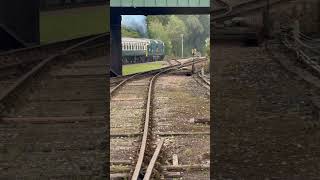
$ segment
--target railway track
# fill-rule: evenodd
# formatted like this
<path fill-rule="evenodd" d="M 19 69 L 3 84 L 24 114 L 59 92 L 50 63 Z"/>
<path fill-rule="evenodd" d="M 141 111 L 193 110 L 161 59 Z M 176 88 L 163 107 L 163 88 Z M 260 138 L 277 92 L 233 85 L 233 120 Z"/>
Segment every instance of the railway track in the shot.
<path fill-rule="evenodd" d="M 211 18 L 211 22 L 222 22 L 226 20 L 230 19 L 239 15 L 243 15 L 247 13 L 250 13 L 255 12 L 259 10 L 261 10 L 266 7 L 266 1 L 264 0 L 248 0 L 248 1 L 241 3 L 233 5 L 229 3 L 230 4 L 226 3 L 226 5 L 228 10 L 225 10 L 225 12 L 219 13 L 218 13 Z M 290 2 L 290 0 L 271 0 L 270 3 L 270 7 L 283 3 Z"/>
<path fill-rule="evenodd" d="M 168 63 L 169 65 L 159 69 L 148 71 L 140 73 L 136 73 L 128 75 L 121 76 L 117 77 L 112 77 L 110 80 L 111 94 L 118 88 L 122 85 L 127 81 L 131 79 L 131 78 L 135 78 L 137 76 L 149 74 L 160 72 L 162 70 L 164 70 L 175 66 L 182 65 L 180 64 L 185 62 L 181 62 L 175 59 L 172 60 L 168 61 Z"/>
<path fill-rule="evenodd" d="M 210 82 L 201 71 L 199 72 L 197 72 L 194 77 L 197 82 L 198 83 L 202 86 L 208 91 L 207 93 L 210 97 Z"/>
<path fill-rule="evenodd" d="M 224 0 L 215 0 L 214 3 L 215 6 L 216 4 L 218 8 L 214 8 L 213 13 L 212 11 L 212 16 L 214 17 L 218 17 L 223 16 L 229 13 L 230 11 L 231 13 L 232 7 L 229 3 Z"/>
<path fill-rule="evenodd" d="M 8 100 L 6 99 L 10 99 L 10 96 L 14 96 L 14 94 L 26 85 L 34 79 L 39 78 L 40 75 L 45 74 L 48 69 L 51 69 L 51 67 L 60 68 L 63 66 L 65 66 L 75 71 L 77 71 L 77 67 L 78 69 L 84 68 L 99 67 L 99 64 L 95 65 L 81 65 L 78 66 L 76 65 L 69 67 L 68 63 L 75 61 L 77 64 L 77 60 L 84 58 L 90 58 L 90 56 L 96 57 L 95 53 L 103 57 L 104 58 L 103 54 L 106 54 L 102 49 L 106 47 L 106 43 L 103 43 L 107 37 L 107 33 L 102 35 L 98 36 L 81 42 L 69 47 L 42 60 L 36 64 L 33 68 L 13 82 L 13 84 L 0 95 L 0 101 L 4 107 Z M 59 74 L 52 76 L 51 78 L 59 78 Z M 78 74 L 75 72 L 75 77 Z M 107 61 L 102 59 L 101 61 Z M 104 66 L 100 68 L 105 68 Z M 78 76 L 81 77 L 81 75 Z"/>
<path fill-rule="evenodd" d="M 277 46 L 281 48 L 285 48 L 292 54 L 294 54 L 296 59 L 300 64 L 304 68 L 305 68 L 314 75 L 320 77 L 320 65 L 319 61 L 320 49 L 320 45 L 319 40 L 313 38 L 308 36 L 301 32 L 294 29 L 294 28 L 290 30 L 290 29 L 295 21 L 293 18 L 287 15 L 287 16 L 282 17 L 288 21 L 283 22 L 282 26 L 281 27 L 281 34 L 276 41 L 268 41 L 273 43 L 266 43 L 266 49 L 268 49 L 268 44 L 272 46 Z"/>
<path fill-rule="evenodd" d="M 277 40 L 273 40 L 275 41 L 270 41 L 265 44 L 266 51 L 271 58 L 278 62 L 289 72 L 302 79 L 316 88 L 320 89 L 320 81 L 319 72 L 316 67 L 311 67 L 315 64 L 307 61 L 309 59 L 302 60 L 297 58 L 297 54 L 294 50 L 292 54 L 292 49 L 286 49 L 289 48 L 282 44 L 283 42 Z M 308 130 L 317 129 L 320 125 L 319 117 L 320 113 L 320 94 L 315 91 L 309 94 L 312 106 L 309 108 L 314 110 L 307 116 L 305 127 Z"/>
<path fill-rule="evenodd" d="M 130 77 L 124 80 L 115 87 L 111 89 L 111 151 L 111 178 L 115 178 L 132 177 L 132 179 L 136 179 L 144 177 L 144 179 L 148 179 L 152 176 L 154 176 L 154 169 L 161 147 L 163 144 L 163 140 L 159 140 L 160 143 L 153 156 L 153 149 L 152 121 L 152 95 L 154 92 L 154 83 L 159 76 L 177 68 L 191 65 L 192 61 L 189 62 L 181 63 L 152 72 L 137 74 Z M 168 177 L 174 176 L 168 172 L 163 176 Z M 141 139 L 141 143 L 137 142 Z M 197 62 L 203 61 L 202 59 Z"/>
<path fill-rule="evenodd" d="M 1 175 L 3 178 L 10 179 L 27 177 L 32 179 L 45 178 L 65 179 L 94 177 L 95 178 L 102 178 L 106 176 L 103 166 L 106 157 L 103 146 L 106 142 L 106 130 L 107 92 L 106 82 L 108 75 L 106 71 L 107 67 L 106 57 L 108 52 L 106 51 L 109 34 L 103 34 L 85 40 L 65 48 L 36 63 L 31 69 L 18 78 L 0 94 L 0 128 L 4 135 L 0 137 L 1 147 L 1 156 L 6 158 L 1 161 L 0 166 L 5 168 Z M 24 166 L 17 169 L 17 164 L 24 164 Z M 40 174 L 33 171 L 39 170 Z M 15 144 L 20 144 L 17 148 Z"/>
<path fill-rule="evenodd" d="M 214 108 L 210 108 L 214 115 L 215 125 L 213 129 L 216 142 L 210 148 L 215 154 L 215 162 L 213 166 L 215 179 L 249 179 L 255 177 L 266 179 L 312 179 L 318 177 L 319 172 L 312 167 L 317 164 L 319 156 L 311 155 L 319 150 L 318 141 L 314 141 L 318 136 L 320 111 L 319 94 L 319 66 L 316 53 L 318 43 L 305 36 L 305 42 L 315 43 L 305 45 L 298 41 L 294 42 L 291 36 L 285 42 L 282 38 L 282 43 L 278 40 L 270 43 L 268 50 L 273 54 L 271 60 L 269 54 L 256 48 L 244 47 L 233 42 L 216 43 L 214 48 L 215 56 L 215 77 L 212 77 L 215 84 L 214 89 Z M 251 1 L 250 4 L 233 5 L 233 10 L 228 14 L 214 17 L 213 21 L 222 22 L 232 17 L 249 15 L 264 7 L 265 1 Z M 273 6 L 290 1 L 271 1 Z M 307 53 L 310 46 L 314 47 L 311 53 Z M 297 51 L 297 43 L 302 48 Z M 310 73 L 311 68 L 314 73 Z M 293 108 L 294 103 L 297 108 Z M 283 68 L 284 66 L 290 73 Z M 293 144 L 298 146 L 291 146 Z"/>
<path fill-rule="evenodd" d="M 6 89 L 16 81 L 22 76 L 29 71 L 40 62 L 45 59 L 59 52 L 66 48 L 81 42 L 97 36 L 97 35 L 88 36 L 65 41 L 53 43 L 37 46 L 26 48 L 14 50 L 2 53 L 0 53 L 0 92 Z M 76 51 L 82 51 L 79 47 Z M 104 45 L 102 41 L 100 45 Z"/>
<path fill-rule="evenodd" d="M 42 45 L 39 45 L 31 47 L 12 50 L 0 53 L 0 68 L 5 68 L 9 66 L 12 66 L 40 60 L 66 48 L 81 42 L 97 36 L 102 35 L 100 34 L 96 35 L 91 35 L 72 39 L 64 41 L 55 42 Z"/>
<path fill-rule="evenodd" d="M 152 104 L 153 108 L 152 118 L 153 124 L 153 140 L 161 145 L 163 138 L 166 138 L 164 149 L 162 153 L 158 158 L 159 159 L 154 172 L 156 179 L 160 179 L 160 177 L 165 177 L 170 174 L 171 178 L 194 179 L 209 179 L 209 145 L 208 145 L 210 137 L 209 126 L 210 121 L 209 114 L 209 99 L 206 95 L 206 90 L 200 90 L 193 78 L 186 78 L 183 76 L 177 75 L 173 74 L 166 74 L 159 77 L 156 84 L 155 84 Z"/>
<path fill-rule="evenodd" d="M 216 59 L 214 69 L 215 75 L 212 80 L 216 84 L 213 86 L 215 100 L 211 111 L 215 112 L 214 117 L 216 125 L 213 130 L 216 141 L 210 150 L 215 151 L 217 164 L 212 166 L 216 173 L 213 178 L 249 179 L 253 177 L 284 179 L 304 178 L 311 179 L 318 176 L 319 172 L 312 169 L 319 160 L 305 158 L 318 151 L 318 141 L 312 140 L 318 137 L 319 123 L 319 95 L 319 78 L 312 76 L 304 68 L 298 68 L 298 62 L 292 60 L 286 48 L 278 41 L 271 44 L 269 48 L 277 60 L 273 60 L 263 49 L 255 47 L 242 47 L 240 43 L 216 43 L 214 51 Z M 310 82 L 306 84 L 302 79 L 306 79 Z M 283 66 L 290 70 L 289 74 Z M 294 74 L 301 74 L 298 76 L 291 76 Z M 300 108 L 293 108 L 292 104 Z M 298 144 L 298 148 L 291 145 Z M 283 153 L 289 155 L 284 157 Z M 317 155 L 312 157 L 318 159 Z M 318 84 L 313 87 L 313 83 Z"/>

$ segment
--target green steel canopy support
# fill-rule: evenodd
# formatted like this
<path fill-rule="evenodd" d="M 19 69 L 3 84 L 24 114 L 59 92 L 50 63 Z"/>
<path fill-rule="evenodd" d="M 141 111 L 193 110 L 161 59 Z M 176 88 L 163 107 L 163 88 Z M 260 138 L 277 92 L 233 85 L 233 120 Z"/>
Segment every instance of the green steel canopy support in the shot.
<path fill-rule="evenodd" d="M 110 20 L 111 32 L 111 67 L 113 71 L 114 75 L 122 75 L 121 42 L 121 15 L 158 15 L 181 14 L 210 14 L 210 0 L 111 0 L 110 2 L 111 6 L 110 10 L 111 14 L 111 22 Z"/>
<path fill-rule="evenodd" d="M 210 0 L 111 0 L 111 7 L 210 7 Z"/>

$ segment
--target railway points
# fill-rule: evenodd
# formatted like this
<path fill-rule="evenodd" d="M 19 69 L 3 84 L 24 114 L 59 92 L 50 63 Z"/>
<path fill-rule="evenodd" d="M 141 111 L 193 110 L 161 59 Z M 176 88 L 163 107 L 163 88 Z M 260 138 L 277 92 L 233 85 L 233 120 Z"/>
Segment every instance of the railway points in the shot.
<path fill-rule="evenodd" d="M 159 160 L 163 158 L 170 162 L 170 154 L 163 152 L 168 146 L 167 142 L 173 142 L 173 140 L 180 137 L 184 140 L 190 139 L 194 136 L 194 141 L 200 141 L 201 137 L 207 137 L 202 143 L 208 144 L 208 124 L 204 125 L 190 122 L 190 117 L 185 117 L 181 120 L 186 122 L 185 128 L 197 126 L 198 132 L 188 133 L 181 133 L 186 129 L 176 132 L 171 130 L 165 131 L 159 131 L 163 123 L 158 116 L 158 103 L 157 96 L 158 90 L 162 91 L 163 83 L 173 84 L 169 81 L 181 80 L 181 84 L 175 90 L 168 87 L 168 91 L 173 91 L 171 97 L 164 97 L 170 92 L 162 92 L 159 99 L 174 99 L 174 101 L 179 102 L 188 97 L 193 96 L 192 87 L 185 92 L 184 88 L 195 82 L 193 78 L 189 76 L 174 75 L 175 70 L 185 66 L 190 66 L 193 62 L 191 59 L 181 61 L 177 60 L 172 61 L 170 66 L 157 70 L 152 73 L 139 73 L 129 77 L 121 81 L 118 86 L 114 86 L 111 90 L 111 171 L 111 178 L 129 177 L 136 179 L 151 176 L 154 178 L 166 177 L 185 176 L 181 174 L 187 170 L 182 166 L 178 166 L 178 172 L 171 168 L 170 164 L 162 162 L 159 167 Z M 209 109 L 209 99 L 202 96 L 202 100 L 198 100 L 198 97 L 193 97 L 190 101 L 204 101 L 200 108 L 205 108 Z M 166 123 L 179 123 L 179 111 L 177 111 L 175 117 L 165 117 L 173 120 Z M 161 136 L 160 142 L 164 141 L 158 149 L 153 147 Z M 208 177 L 209 172 L 206 164 L 202 170 L 206 172 L 204 176 Z M 186 153 L 193 153 L 197 148 L 192 150 L 192 146 L 190 149 L 185 149 Z M 204 57 L 196 60 L 197 64 L 206 61 Z M 178 93 L 185 94 L 186 97 L 173 96 Z M 208 151 L 206 153 L 206 162 L 207 164 L 209 160 Z M 179 108 L 179 104 L 175 104 L 170 108 Z M 149 160 L 152 166 L 146 171 Z M 202 133 L 201 128 L 206 128 L 207 133 Z M 194 177 L 201 177 L 195 170 Z M 205 119 L 208 119 L 209 113 L 206 111 Z M 168 79 L 162 80 L 163 76 Z M 190 111 L 195 107 L 191 106 Z M 204 88 L 200 86 L 194 88 Z M 165 102 L 165 104 L 170 104 L 170 102 Z M 117 153 L 120 149 L 122 153 Z M 155 149 L 157 153 L 153 155 Z M 167 167 L 169 170 L 162 168 Z M 122 164 L 120 162 L 127 162 Z"/>
<path fill-rule="evenodd" d="M 211 28 L 218 30 L 213 33 L 211 57 L 211 74 L 203 74 L 201 70 L 202 64 L 197 61 L 196 73 L 191 76 L 191 59 L 168 60 L 168 66 L 146 72 L 110 78 L 110 89 L 104 85 L 110 73 L 104 70 L 109 66 L 104 59 L 109 54 L 106 50 L 109 34 L 82 38 L 59 43 L 0 54 L 0 156 L 0 169 L 3 177 L 8 179 L 19 178 L 47 178 L 60 179 L 85 178 L 107 179 L 106 169 L 110 168 L 110 179 L 123 179 L 135 177 L 148 179 L 149 174 L 154 179 L 238 179 L 315 179 L 320 176 L 318 168 L 320 99 L 319 53 L 318 26 L 306 26 L 307 20 L 317 19 L 311 18 L 314 6 L 307 1 L 270 0 L 270 19 L 272 26 L 268 32 L 272 40 L 265 39 L 264 35 L 266 26 L 261 11 L 267 7 L 266 1 L 258 0 L 219 0 L 212 3 L 217 6 L 212 8 Z M 111 154 L 110 167 L 106 167 L 106 130 L 107 126 L 106 110 L 110 107 L 106 100 L 110 90 L 111 106 L 111 135 Z M 295 15 L 303 8 L 309 9 L 308 13 L 302 13 L 300 19 Z M 283 14 L 284 10 L 293 10 L 287 16 Z M 210 139 L 210 127 L 212 130 L 214 139 Z M 213 176 L 208 175 L 211 169 Z"/>
<path fill-rule="evenodd" d="M 59 179 L 80 177 L 85 178 L 97 178 L 106 177 L 102 162 L 105 162 L 106 155 L 103 147 L 106 142 L 106 107 L 107 89 L 105 85 L 107 74 L 105 70 L 107 66 L 106 59 L 107 54 L 105 50 L 107 46 L 106 40 L 110 34 L 102 34 L 62 43 L 58 43 L 26 49 L 18 50 L 14 53 L 6 53 L 3 57 L 13 60 L 16 58 L 16 64 L 28 64 L 29 68 L 24 68 L 25 72 L 20 73 L 12 78 L 12 84 L 1 90 L 0 102 L 1 106 L 0 110 L 1 116 L 0 120 L 1 134 L 1 176 L 6 179 L 25 178 L 55 178 Z M 30 64 L 30 58 L 39 54 L 43 54 Z M 41 169 L 41 173 L 35 173 L 35 169 Z M 25 165 L 18 169 L 14 167 L 21 165 Z"/>
<path fill-rule="evenodd" d="M 212 158 L 211 168 L 213 169 L 214 179 L 314 179 L 320 175 L 313 167 L 317 166 L 319 156 L 313 153 L 318 151 L 318 141 L 313 141 L 318 138 L 319 106 L 319 76 L 317 56 L 317 40 L 310 37 L 317 34 L 317 26 L 309 27 L 305 20 L 317 15 L 317 10 L 313 9 L 313 14 L 303 15 L 298 9 L 302 10 L 306 6 L 302 4 L 316 5 L 309 1 L 269 1 L 269 13 L 267 1 L 223 1 L 226 5 L 220 2 L 222 8 L 211 20 L 211 27 L 215 27 L 218 31 L 211 33 L 216 37 L 211 40 L 213 47 L 211 54 L 213 61 L 211 68 L 212 98 L 211 110 L 213 123 L 212 130 L 214 139 L 211 144 Z M 248 43 L 247 38 L 254 31 L 258 43 Z M 249 28 L 239 32 L 239 27 Z M 264 16 L 259 9 L 265 11 Z"/>

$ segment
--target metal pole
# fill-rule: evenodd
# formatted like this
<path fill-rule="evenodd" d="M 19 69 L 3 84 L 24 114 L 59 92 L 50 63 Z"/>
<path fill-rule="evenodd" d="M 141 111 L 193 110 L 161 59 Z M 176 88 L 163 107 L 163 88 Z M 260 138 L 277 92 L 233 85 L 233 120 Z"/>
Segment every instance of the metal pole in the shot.
<path fill-rule="evenodd" d="M 182 47 L 181 51 L 182 49 L 182 54 L 181 55 L 183 59 L 183 53 L 184 55 L 183 48 L 184 48 L 183 45 L 184 44 L 183 40 L 184 42 L 183 37 L 185 35 L 181 34 L 182 42 Z"/>
<path fill-rule="evenodd" d="M 194 74 L 195 68 L 194 69 L 195 61 L 194 63 L 195 58 L 193 54 L 192 61 L 193 61 L 192 68 L 192 74 Z"/>

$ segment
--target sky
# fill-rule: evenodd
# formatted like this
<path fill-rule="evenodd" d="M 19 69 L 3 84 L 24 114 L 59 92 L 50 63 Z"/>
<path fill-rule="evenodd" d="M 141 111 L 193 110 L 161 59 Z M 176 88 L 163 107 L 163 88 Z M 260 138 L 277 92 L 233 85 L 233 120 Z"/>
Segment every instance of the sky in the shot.
<path fill-rule="evenodd" d="M 142 33 L 145 34 L 147 30 L 146 20 L 146 16 L 140 15 L 122 15 L 122 20 L 121 24 L 124 26 L 130 27 L 140 32 L 144 32 Z"/>

